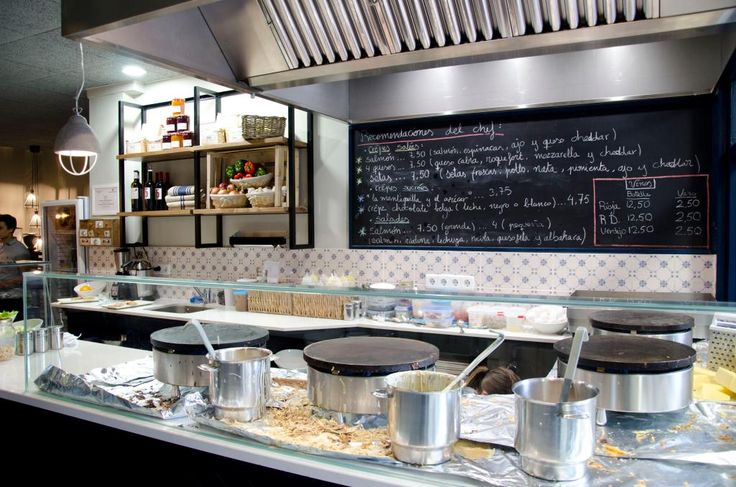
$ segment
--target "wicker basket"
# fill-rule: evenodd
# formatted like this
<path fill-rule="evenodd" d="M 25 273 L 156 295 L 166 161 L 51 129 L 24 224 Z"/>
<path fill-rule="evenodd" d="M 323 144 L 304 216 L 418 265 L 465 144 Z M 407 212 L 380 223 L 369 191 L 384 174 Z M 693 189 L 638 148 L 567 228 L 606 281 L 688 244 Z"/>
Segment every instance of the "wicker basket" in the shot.
<path fill-rule="evenodd" d="M 267 291 L 248 291 L 248 311 L 253 312 L 260 312 L 264 313 L 288 315 L 292 314 L 292 293 L 286 293 Z"/>
<path fill-rule="evenodd" d="M 271 137 L 279 137 L 283 136 L 285 127 L 286 117 L 249 115 L 242 115 L 242 131 L 244 139 L 257 139 Z"/>
<path fill-rule="evenodd" d="M 295 293 L 292 300 L 293 308 L 292 315 L 299 316 L 343 320 L 343 305 L 351 301 L 351 297 L 343 296 Z"/>

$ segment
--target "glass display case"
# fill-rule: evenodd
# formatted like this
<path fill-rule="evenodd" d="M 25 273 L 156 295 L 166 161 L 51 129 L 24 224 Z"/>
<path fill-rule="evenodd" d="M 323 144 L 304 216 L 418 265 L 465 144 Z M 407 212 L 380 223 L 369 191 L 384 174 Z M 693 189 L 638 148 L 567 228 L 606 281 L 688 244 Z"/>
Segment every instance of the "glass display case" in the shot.
<path fill-rule="evenodd" d="M 509 358 L 538 365 L 534 372 L 519 374 L 528 377 L 545 375 L 555 364 L 554 344 L 568 337 L 580 325 L 597 334 L 616 333 L 616 323 L 606 327 L 603 319 L 580 318 L 603 311 L 659 313 L 677 323 L 684 320 L 689 326 L 669 329 L 677 342 L 687 338 L 677 334 L 699 321 L 710 323 L 717 317 L 736 320 L 736 303 L 696 300 L 639 299 L 630 297 L 515 295 L 411 289 L 378 289 L 359 287 L 327 287 L 259 282 L 232 282 L 111 275 L 83 275 L 41 271 L 24 273 L 24 289 L 43 289 L 47 291 L 26 301 L 26 306 L 52 310 L 48 322 L 62 324 L 68 332 L 57 349 L 24 354 L 24 394 L 37 394 L 39 390 L 59 396 L 59 401 L 75 403 L 89 400 L 64 393 L 62 383 L 69 389 L 79 385 L 75 380 L 95 380 L 124 364 L 149 364 L 153 355 L 154 364 L 164 347 L 159 330 L 184 327 L 194 318 L 206 326 L 254 327 L 268 331 L 264 346 L 279 354 L 279 350 L 297 348 L 327 339 L 366 337 L 412 338 L 435 345 L 439 350 L 438 371 L 455 361 L 465 365 L 500 333 L 505 336 L 505 362 Z M 108 398 L 96 403 L 96 410 L 105 409 L 105 414 L 131 416 L 178 427 L 187 422 L 186 415 L 166 400 L 183 396 L 187 383 L 173 380 L 167 384 L 177 387 L 172 396 L 154 398 L 144 415 L 130 405 L 132 396 L 123 401 Z M 348 471 L 368 477 L 384 471 L 379 465 L 345 459 L 320 457 L 284 450 L 280 461 L 289 462 L 297 458 L 320 468 L 329 465 L 337 479 Z M 196 427 L 186 431 L 194 436 L 203 435 L 236 448 L 244 447 L 263 454 L 274 449 L 250 439 L 230 437 L 207 428 Z M 420 480 L 430 473 L 389 468 L 391 480 Z M 154 300 L 136 299 L 139 286 L 155 287 Z M 75 296 L 55 295 L 57 289 L 75 288 Z M 110 299 L 115 286 L 127 299 Z M 177 353 L 177 345 L 170 345 L 166 353 Z M 646 328 L 634 334 L 647 334 Z M 52 285 L 64 281 L 68 286 Z M 284 378 L 275 371 L 271 376 Z"/>

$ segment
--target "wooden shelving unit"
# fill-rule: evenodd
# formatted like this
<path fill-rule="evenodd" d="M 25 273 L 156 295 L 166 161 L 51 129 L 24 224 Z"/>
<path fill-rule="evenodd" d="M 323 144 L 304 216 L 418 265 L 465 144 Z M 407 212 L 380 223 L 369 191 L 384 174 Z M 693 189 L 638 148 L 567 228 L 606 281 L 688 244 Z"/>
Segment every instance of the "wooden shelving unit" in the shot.
<path fill-rule="evenodd" d="M 143 105 L 121 100 L 118 104 L 118 154 L 120 188 L 124 188 L 126 162 L 138 165 L 143 176 L 150 164 L 174 161 L 173 165 L 190 164 L 194 186 L 207 192 L 222 181 L 223 164 L 236 158 L 246 158 L 260 164 L 273 171 L 274 201 L 279 206 L 260 208 L 205 208 L 211 205 L 210 199 L 195 202 L 200 208 L 134 212 L 122 211 L 117 214 L 121 221 L 121 239 L 125 245 L 125 217 L 139 217 L 143 218 L 141 244 L 148 245 L 148 218 L 194 217 L 195 248 L 221 247 L 223 243 L 223 219 L 229 216 L 288 215 L 288 241 L 290 248 L 313 248 L 314 237 L 312 184 L 313 114 L 307 111 L 307 142 L 295 141 L 295 107 L 288 106 L 288 137 L 274 137 L 256 140 L 231 142 L 220 144 L 200 144 L 189 147 L 147 152 L 123 153 L 125 146 L 124 127 L 126 122 L 125 109 L 138 110 L 141 121 L 145 123 L 147 110 L 168 106 L 165 102 Z M 186 100 L 193 103 L 192 130 L 195 136 L 194 142 L 198 143 L 200 109 L 199 104 L 203 96 L 215 101 L 216 110 L 219 114 L 221 98 L 238 93 L 234 91 L 219 93 L 200 87 L 194 87 L 194 98 Z M 308 237 L 306 245 L 296 242 L 296 214 L 306 214 L 308 219 L 307 227 Z M 216 241 L 204 242 L 202 238 L 204 217 L 214 217 L 216 224 Z M 288 206 L 282 206 L 282 186 L 286 186 L 290 192 Z M 121 190 L 119 197 L 120 208 L 125 209 L 128 202 L 126 190 Z M 213 181 L 216 167 L 219 181 Z M 201 162 L 207 174 L 202 174 Z M 302 181 L 303 174 L 307 181 Z"/>

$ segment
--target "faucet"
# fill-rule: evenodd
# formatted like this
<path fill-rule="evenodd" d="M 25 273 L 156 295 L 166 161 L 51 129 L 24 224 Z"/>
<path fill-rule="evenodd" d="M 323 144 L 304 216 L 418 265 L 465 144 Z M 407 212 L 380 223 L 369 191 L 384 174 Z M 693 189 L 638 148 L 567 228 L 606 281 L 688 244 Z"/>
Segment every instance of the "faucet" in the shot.
<path fill-rule="evenodd" d="M 196 294 L 203 302 L 205 304 L 213 302 L 212 297 L 212 289 L 208 288 L 202 289 L 197 287 L 193 287 Z M 193 296 L 190 300 L 195 299 Z"/>

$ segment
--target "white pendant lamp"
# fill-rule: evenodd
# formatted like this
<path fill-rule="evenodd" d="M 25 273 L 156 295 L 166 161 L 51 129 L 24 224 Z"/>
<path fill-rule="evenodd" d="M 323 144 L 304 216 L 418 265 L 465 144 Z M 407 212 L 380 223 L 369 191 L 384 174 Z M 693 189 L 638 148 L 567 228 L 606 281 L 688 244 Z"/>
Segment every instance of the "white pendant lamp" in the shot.
<path fill-rule="evenodd" d="M 33 228 L 34 226 L 36 230 L 38 230 L 41 224 L 41 220 L 37 210 L 35 210 L 34 213 L 29 222 L 29 227 Z M 32 232 L 35 233 L 37 232 Z"/>
<path fill-rule="evenodd" d="M 74 113 L 58 133 L 54 145 L 54 151 L 62 168 L 69 174 L 77 176 L 89 173 L 94 167 L 97 161 L 100 150 L 99 142 L 94 132 L 82 115 L 79 106 L 79 98 L 84 86 L 85 80 L 83 46 L 79 43 L 80 48 L 82 75 L 82 83 L 75 97 L 75 104 Z"/>

